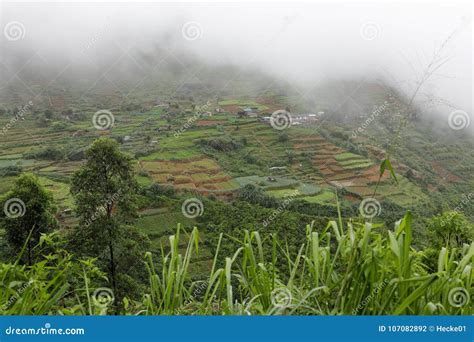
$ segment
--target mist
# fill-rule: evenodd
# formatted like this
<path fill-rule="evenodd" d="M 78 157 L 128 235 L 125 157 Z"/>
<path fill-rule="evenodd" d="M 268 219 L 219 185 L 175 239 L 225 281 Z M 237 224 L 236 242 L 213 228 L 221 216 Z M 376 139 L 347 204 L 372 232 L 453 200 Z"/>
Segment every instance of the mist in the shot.
<path fill-rule="evenodd" d="M 409 3 L 368 2 L 364 3 L 299 3 L 207 3 L 116 3 L 95 4 L 91 3 L 62 4 L 46 3 L 2 3 L 1 8 L 1 25 L 4 33 L 1 37 L 1 90 L 18 81 L 19 71 L 23 73 L 22 83 L 28 84 L 28 78 L 40 74 L 51 81 L 69 76 L 70 81 L 79 75 L 85 75 L 91 86 L 105 73 L 106 78 L 117 84 L 135 77 L 144 79 L 161 66 L 173 65 L 183 72 L 183 79 L 200 78 L 200 71 L 230 65 L 235 66 L 235 72 L 259 72 L 269 77 L 269 83 L 282 83 L 306 100 L 310 99 L 313 89 L 331 80 L 353 80 L 356 84 L 376 80 L 385 82 L 398 89 L 409 98 L 414 92 L 438 50 L 441 65 L 422 86 L 415 100 L 429 114 L 445 120 L 453 110 L 464 110 L 472 119 L 472 30 L 471 3 Z M 128 94 L 141 85 L 137 82 L 117 86 Z M 6 27 L 12 22 L 20 24 L 14 27 Z"/>

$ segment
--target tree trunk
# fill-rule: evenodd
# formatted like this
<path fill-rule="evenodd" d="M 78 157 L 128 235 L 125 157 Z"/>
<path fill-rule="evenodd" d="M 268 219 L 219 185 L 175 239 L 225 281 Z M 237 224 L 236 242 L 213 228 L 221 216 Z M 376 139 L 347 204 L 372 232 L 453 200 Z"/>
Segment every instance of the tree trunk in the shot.
<path fill-rule="evenodd" d="M 112 232 L 110 227 L 108 227 L 109 239 L 109 248 L 110 266 L 109 264 L 110 271 L 110 275 L 113 293 L 115 297 L 116 295 L 117 286 L 116 281 L 115 266 L 114 253 L 112 236 Z"/>

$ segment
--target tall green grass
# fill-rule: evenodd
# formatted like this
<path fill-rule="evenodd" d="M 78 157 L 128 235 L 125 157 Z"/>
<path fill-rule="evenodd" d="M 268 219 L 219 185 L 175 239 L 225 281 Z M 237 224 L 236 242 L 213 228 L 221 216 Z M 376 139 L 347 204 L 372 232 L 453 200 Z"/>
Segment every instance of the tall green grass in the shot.
<path fill-rule="evenodd" d="M 239 248 L 230 256 L 219 256 L 219 245 L 204 289 L 196 295 L 192 292 L 198 283 L 192 283 L 186 288 L 183 278 L 189 267 L 189 260 L 198 237 L 197 230 L 192 231 L 184 257 L 177 253 L 177 236 L 171 239 L 173 247 L 170 252 L 162 256 L 164 263 L 161 278 L 155 273 L 153 261 L 149 258 L 147 263 L 150 274 L 151 294 L 145 296 L 146 314 L 266 314 L 367 315 L 411 315 L 428 314 L 465 315 L 474 313 L 472 299 L 474 291 L 473 280 L 474 242 L 459 249 L 442 248 L 439 252 L 437 270 L 430 270 L 423 262 L 423 252 L 412 248 L 411 214 L 408 213 L 392 230 L 385 230 L 381 225 L 349 223 L 343 228 L 341 220 L 331 222 L 319 233 L 312 225 L 306 226 L 306 239 L 302 242 L 297 255 L 292 258 L 286 246 L 274 236 L 262 237 L 259 232 L 245 232 Z M 271 239 L 271 251 L 264 249 L 264 239 Z M 279 272 L 283 263 L 288 265 L 286 274 Z M 221 268 L 216 267 L 218 258 L 226 261 Z"/>
<path fill-rule="evenodd" d="M 224 236 L 220 236 L 207 279 L 191 280 L 190 273 L 193 258 L 199 255 L 199 233 L 196 228 L 188 234 L 178 227 L 175 235 L 169 237 L 169 246 L 162 248 L 158 259 L 154 259 L 151 253 L 146 254 L 144 263 L 149 275 L 149 288 L 141 300 L 122 299 L 122 308 L 99 305 L 90 297 L 103 277 L 94 266 L 94 260 L 76 262 L 65 252 L 51 254 L 30 269 L 17 264 L 0 264 L 2 314 L 108 314 L 112 313 L 150 315 L 340 315 L 419 315 L 423 314 L 452 315 L 469 315 L 474 313 L 473 300 L 474 289 L 473 282 L 474 243 L 457 248 L 443 248 L 439 251 L 435 270 L 425 264 L 426 254 L 412 247 L 412 218 L 410 212 L 390 230 L 378 224 L 349 222 L 343 226 L 342 220 L 331 221 L 323 229 L 308 224 L 304 240 L 295 253 L 290 253 L 288 245 L 272 234 L 244 231 L 233 254 L 222 256 L 221 245 Z M 187 245 L 179 245 L 185 234 Z M 32 285 L 22 286 L 32 278 Z"/>
<path fill-rule="evenodd" d="M 57 247 L 63 243 L 57 233 L 41 236 L 39 244 L 35 247 L 43 256 L 42 260 L 35 263 L 31 266 L 21 265 L 19 262 L 27 244 L 25 243 L 16 260 L 11 263 L 0 263 L 0 315 L 46 315 L 50 314 L 69 315 L 84 315 L 105 314 L 108 309 L 94 304 L 89 295 L 89 286 L 95 287 L 106 279 L 103 273 L 94 264 L 94 260 L 75 260 L 71 254 L 65 250 Z"/>

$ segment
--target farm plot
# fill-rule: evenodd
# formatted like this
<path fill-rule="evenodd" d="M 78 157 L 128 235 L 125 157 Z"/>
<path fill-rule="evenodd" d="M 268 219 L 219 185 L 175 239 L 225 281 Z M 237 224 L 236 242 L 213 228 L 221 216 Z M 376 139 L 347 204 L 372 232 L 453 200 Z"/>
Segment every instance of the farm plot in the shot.
<path fill-rule="evenodd" d="M 235 190 L 239 187 L 237 183 L 233 181 L 231 177 L 225 173 L 217 163 L 212 159 L 201 156 L 194 158 L 174 161 L 168 160 L 154 160 L 156 161 L 143 160 L 139 162 L 139 167 L 147 171 L 155 182 L 172 186 L 177 189 L 190 190 L 195 190 L 203 194 L 206 194 L 223 192 Z"/>
<path fill-rule="evenodd" d="M 308 196 L 315 195 L 321 192 L 321 188 L 313 184 L 302 183 L 296 180 L 279 177 L 247 176 L 249 177 L 239 177 L 234 180 L 242 187 L 246 185 L 251 184 L 264 190 L 270 195 L 277 198 Z"/>
<path fill-rule="evenodd" d="M 351 196 L 360 197 L 364 197 L 371 196 L 375 189 L 375 184 L 379 179 L 380 171 L 379 166 L 369 159 L 363 156 L 349 152 L 335 145 L 319 136 L 302 136 L 292 139 L 293 147 L 296 155 L 304 153 L 310 155 L 314 166 L 324 178 L 325 182 L 333 187 L 343 187 L 347 190 Z M 415 201 L 421 201 L 425 199 L 424 195 L 417 186 L 400 176 L 403 181 L 397 186 L 390 183 L 390 176 L 387 171 L 381 178 L 381 183 L 378 190 L 378 197 L 383 197 L 385 194 L 396 203 L 406 206 L 411 204 Z M 324 192 L 315 196 L 310 196 L 303 198 L 306 200 L 319 203 L 326 203 L 330 196 Z"/>
<path fill-rule="evenodd" d="M 14 181 L 16 177 L 14 176 L 3 176 L 5 177 L 0 177 L 0 193 L 3 194 L 10 190 L 12 188 L 13 184 Z"/>
<path fill-rule="evenodd" d="M 166 160 L 177 160 L 188 159 L 198 157 L 202 154 L 198 149 L 190 148 L 185 149 L 169 150 L 160 150 L 151 154 L 147 156 L 142 157 L 139 159 L 143 161 Z"/>
<path fill-rule="evenodd" d="M 334 156 L 334 159 L 339 162 L 340 165 L 345 169 L 361 169 L 366 168 L 374 164 L 369 160 L 359 155 L 354 154 L 349 152 L 344 152 Z"/>
<path fill-rule="evenodd" d="M 275 97 L 258 97 L 256 100 L 258 103 L 263 105 L 267 107 L 266 111 L 270 113 L 281 109 L 285 107 L 285 105 L 280 103 L 279 105 L 279 102 L 281 101 L 277 101 L 278 99 L 273 98 Z"/>
<path fill-rule="evenodd" d="M 386 183 L 379 186 L 378 192 L 382 197 L 390 200 L 399 205 L 403 206 L 407 206 L 419 203 L 427 200 L 428 198 L 421 190 L 419 187 L 412 183 L 406 178 L 398 174 L 398 184 L 394 184 Z"/>
<path fill-rule="evenodd" d="M 45 186 L 45 188 L 51 192 L 53 196 L 55 202 L 59 207 L 63 209 L 67 207 L 73 207 L 73 199 L 70 193 L 69 186 L 68 184 L 52 180 L 44 177 L 39 178 L 41 184 Z"/>
<path fill-rule="evenodd" d="M 151 250 L 154 252 L 159 252 L 161 248 L 169 248 L 169 235 L 175 233 L 178 223 L 184 231 L 191 231 L 193 227 L 197 225 L 196 219 L 191 219 L 183 215 L 180 207 L 177 208 L 172 206 L 156 209 L 145 209 L 140 212 L 140 218 L 135 222 L 136 227 L 148 236 L 151 242 Z M 190 268 L 192 276 L 199 276 L 204 272 L 208 272 L 212 265 L 212 259 L 213 255 L 204 243 L 200 248 L 199 257 L 191 261 Z M 185 249 L 188 242 L 188 235 L 183 233 L 179 248 L 181 252 Z M 206 235 L 202 230 L 200 233 L 200 241 L 206 241 Z"/>
<path fill-rule="evenodd" d="M 49 162 L 49 165 L 40 169 L 40 174 L 51 174 L 53 173 L 60 176 L 66 177 L 70 177 L 75 171 L 79 169 L 83 162 L 79 161 L 75 162 L 69 161 L 71 162 L 57 162 L 53 163 Z"/>
<path fill-rule="evenodd" d="M 245 177 L 238 177 L 234 180 L 242 187 L 249 184 L 259 187 L 265 190 L 282 189 L 296 187 L 299 185 L 299 182 L 296 180 L 287 179 L 278 177 L 274 177 L 252 176 Z"/>
<path fill-rule="evenodd" d="M 329 190 L 326 190 L 321 193 L 317 195 L 313 196 L 307 196 L 300 198 L 308 202 L 326 205 L 335 206 L 336 204 L 335 196 L 334 192 Z"/>
<path fill-rule="evenodd" d="M 200 120 L 198 121 L 197 122 L 197 126 L 213 126 L 222 125 L 228 122 L 225 120 Z"/>
<path fill-rule="evenodd" d="M 259 111 L 265 111 L 269 109 L 266 105 L 260 104 L 252 100 L 231 99 L 227 100 L 219 101 L 218 103 L 220 107 L 229 112 L 237 112 L 242 110 L 246 108 L 256 108 L 258 112 Z"/>
<path fill-rule="evenodd" d="M 293 197 L 308 196 L 314 195 L 320 193 L 321 189 L 315 185 L 302 183 L 297 186 L 298 187 L 292 188 L 279 189 L 269 190 L 265 191 L 270 195 L 277 198 Z"/>

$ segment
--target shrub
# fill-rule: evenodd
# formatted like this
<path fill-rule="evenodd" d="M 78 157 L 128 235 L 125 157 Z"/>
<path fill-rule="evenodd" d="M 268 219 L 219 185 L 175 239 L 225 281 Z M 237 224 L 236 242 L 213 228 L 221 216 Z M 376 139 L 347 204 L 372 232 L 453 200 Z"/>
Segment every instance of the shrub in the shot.
<path fill-rule="evenodd" d="M 0 176 L 16 176 L 22 173 L 22 166 L 20 165 L 11 165 L 1 168 L 0 169 Z"/>
<path fill-rule="evenodd" d="M 211 139 L 207 140 L 203 139 L 200 140 L 200 144 L 205 147 L 209 147 L 213 149 L 218 151 L 225 152 L 231 151 L 239 149 L 243 146 L 241 142 L 236 141 L 231 138 L 214 138 L 216 139 Z"/>
<path fill-rule="evenodd" d="M 44 149 L 27 153 L 25 153 L 23 157 L 26 159 L 31 159 L 50 160 L 60 160 L 63 158 L 64 154 L 65 153 L 61 150 L 53 147 L 48 147 Z"/>
<path fill-rule="evenodd" d="M 278 141 L 281 142 L 285 142 L 289 140 L 288 134 L 284 132 L 283 132 L 279 134 L 278 137 Z"/>

